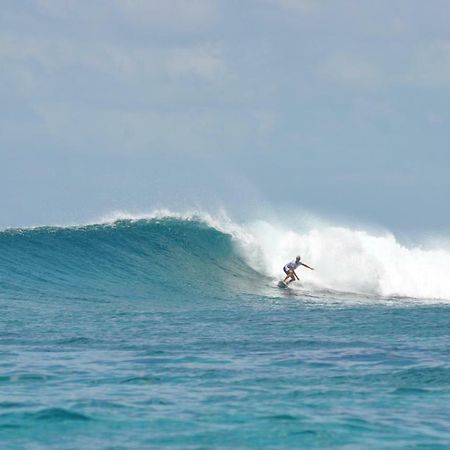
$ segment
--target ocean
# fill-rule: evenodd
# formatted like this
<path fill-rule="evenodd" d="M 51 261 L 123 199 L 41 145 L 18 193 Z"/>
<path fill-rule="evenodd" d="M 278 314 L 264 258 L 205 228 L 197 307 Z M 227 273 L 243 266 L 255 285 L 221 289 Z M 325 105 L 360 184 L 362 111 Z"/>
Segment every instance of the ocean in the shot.
<path fill-rule="evenodd" d="M 273 220 L 237 223 L 223 217 L 162 212 L 140 217 L 121 216 L 87 225 L 5 229 L 0 234 L 0 449 L 62 449 L 245 448 L 450 449 L 450 249 L 444 246 L 400 244 L 393 234 L 317 223 L 298 229 Z M 315 271 L 299 270 L 301 281 L 284 290 L 276 287 L 284 264 L 299 254 Z"/>

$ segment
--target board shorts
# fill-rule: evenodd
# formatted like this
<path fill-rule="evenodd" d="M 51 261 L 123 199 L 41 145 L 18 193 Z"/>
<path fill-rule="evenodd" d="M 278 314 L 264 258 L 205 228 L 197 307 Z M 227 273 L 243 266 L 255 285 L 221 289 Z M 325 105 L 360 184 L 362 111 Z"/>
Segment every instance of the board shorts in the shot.
<path fill-rule="evenodd" d="M 288 275 L 291 270 L 291 269 L 288 268 L 286 264 L 283 268 L 284 273 L 287 275 Z"/>

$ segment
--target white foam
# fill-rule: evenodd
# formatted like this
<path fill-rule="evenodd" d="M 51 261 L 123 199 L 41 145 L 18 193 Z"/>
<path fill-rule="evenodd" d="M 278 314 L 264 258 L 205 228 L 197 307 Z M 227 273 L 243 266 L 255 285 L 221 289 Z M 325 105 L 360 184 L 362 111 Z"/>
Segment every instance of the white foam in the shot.
<path fill-rule="evenodd" d="M 311 289 L 328 289 L 372 295 L 390 297 L 396 296 L 403 297 L 437 299 L 450 299 L 450 250 L 446 249 L 424 248 L 420 246 L 408 247 L 401 245 L 392 233 L 377 234 L 358 229 L 320 224 L 301 231 L 296 231 L 284 226 L 262 221 L 246 225 L 246 232 L 252 235 L 252 245 L 243 245 L 244 253 L 250 264 L 271 276 L 281 278 L 283 265 L 300 253 L 305 263 L 315 268 L 314 272 L 302 267 L 300 274 L 303 284 Z"/>

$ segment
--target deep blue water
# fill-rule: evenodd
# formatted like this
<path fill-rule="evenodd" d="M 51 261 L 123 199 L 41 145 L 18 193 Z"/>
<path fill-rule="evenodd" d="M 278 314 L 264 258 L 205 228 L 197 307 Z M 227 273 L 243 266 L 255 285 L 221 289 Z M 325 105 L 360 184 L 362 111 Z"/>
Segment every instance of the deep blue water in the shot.
<path fill-rule="evenodd" d="M 434 304 L 411 299 L 364 298 L 353 295 L 311 294 L 273 288 L 272 281 L 251 269 L 235 249 L 231 237 L 198 222 L 163 219 L 72 228 L 42 228 L 31 230 L 8 230 L 0 234 L 0 449 L 53 449 L 240 448 L 450 448 L 450 307 L 444 303 Z"/>

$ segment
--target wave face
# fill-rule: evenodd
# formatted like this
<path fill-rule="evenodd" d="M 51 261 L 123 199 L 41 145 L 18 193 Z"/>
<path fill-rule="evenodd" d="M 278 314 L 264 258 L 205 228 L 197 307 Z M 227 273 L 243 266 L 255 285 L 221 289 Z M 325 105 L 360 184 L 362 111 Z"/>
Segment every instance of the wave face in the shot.
<path fill-rule="evenodd" d="M 99 298 L 107 296 L 134 296 L 190 294 L 220 295 L 231 290 L 237 292 L 249 287 L 248 280 L 254 279 L 256 274 L 235 250 L 231 235 L 222 232 L 193 217 L 187 220 L 168 217 L 162 219 L 118 220 L 112 223 L 91 225 L 79 227 L 43 227 L 21 230 L 7 230 L 0 233 L 0 251 L 1 265 L 0 274 L 2 291 L 12 296 L 24 295 L 57 295 L 84 298 L 95 296 Z M 243 280 L 247 281 L 247 286 L 242 285 Z"/>
<path fill-rule="evenodd" d="M 299 252 L 306 263 L 315 267 L 315 271 L 301 270 L 302 288 L 299 292 L 323 292 L 327 290 L 380 297 L 404 297 L 428 299 L 450 299 L 450 251 L 443 249 L 408 248 L 402 245 L 390 234 L 377 235 L 364 231 L 324 225 L 305 226 L 303 230 L 295 231 L 275 222 L 261 221 L 237 225 L 226 219 L 214 220 L 210 216 L 189 215 L 183 216 L 166 213 L 150 215 L 145 218 L 119 218 L 106 223 L 72 227 L 42 227 L 31 229 L 9 229 L 0 233 L 0 283 L 2 295 L 17 297 L 25 295 L 85 298 L 106 298 L 110 296 L 164 296 L 168 298 L 179 295 L 226 298 L 231 294 L 250 293 L 278 295 L 273 283 L 282 276 L 281 267 Z"/>

